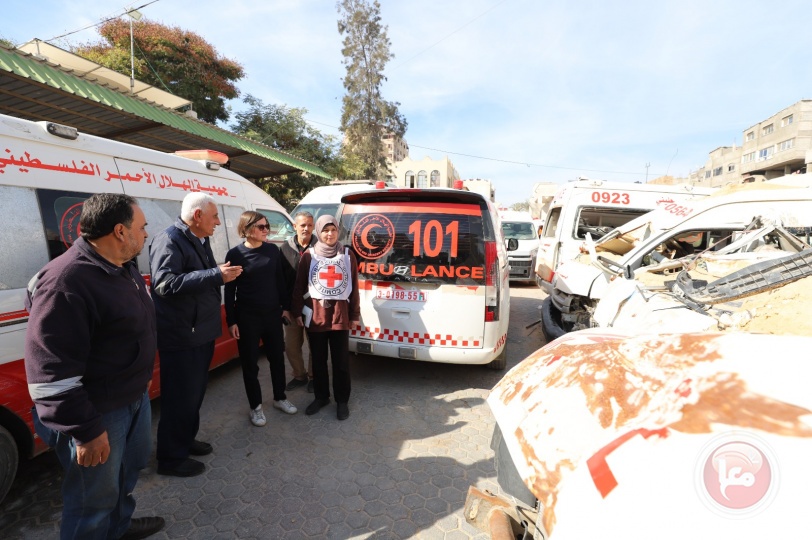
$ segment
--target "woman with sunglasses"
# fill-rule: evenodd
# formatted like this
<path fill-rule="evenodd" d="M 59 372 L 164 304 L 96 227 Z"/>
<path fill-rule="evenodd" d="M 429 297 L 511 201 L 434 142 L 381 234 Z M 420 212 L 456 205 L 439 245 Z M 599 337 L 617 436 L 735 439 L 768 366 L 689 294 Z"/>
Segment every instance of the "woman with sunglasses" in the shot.
<path fill-rule="evenodd" d="M 262 393 L 258 378 L 258 361 L 261 340 L 269 364 L 273 391 L 273 407 L 289 414 L 295 414 L 298 410 L 285 396 L 285 377 L 283 319 L 289 321 L 290 317 L 281 251 L 276 246 L 266 241 L 270 227 L 264 215 L 254 211 L 242 212 L 237 230 L 244 242 L 229 250 L 226 256 L 226 262 L 242 266 L 243 272 L 237 279 L 226 284 L 224 301 L 227 323 L 230 335 L 237 340 L 245 387 L 250 409 L 249 418 L 254 426 L 263 426 L 267 423 L 262 408 Z"/>

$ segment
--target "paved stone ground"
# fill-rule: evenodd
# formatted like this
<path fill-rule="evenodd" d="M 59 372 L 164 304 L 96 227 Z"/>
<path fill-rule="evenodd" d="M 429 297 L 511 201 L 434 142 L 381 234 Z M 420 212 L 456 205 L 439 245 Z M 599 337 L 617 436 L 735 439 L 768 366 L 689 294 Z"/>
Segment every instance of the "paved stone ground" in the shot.
<path fill-rule="evenodd" d="M 482 539 L 488 536 L 467 524 L 461 513 L 469 485 L 499 493 L 489 444 L 494 420 L 484 398 L 504 373 L 477 366 L 456 366 L 360 356 L 352 359 L 353 388 L 348 421 L 337 421 L 334 403 L 310 418 L 303 413 L 313 396 L 301 388 L 287 394 L 300 413 L 289 416 L 272 408 L 268 367 L 262 370 L 267 426 L 258 429 L 250 424 L 239 364 L 233 362 L 213 372 L 202 413 L 200 439 L 212 442 L 215 452 L 200 459 L 207 464 L 207 473 L 191 479 L 157 476 L 155 460 L 143 473 L 136 488 L 136 516 L 161 515 L 167 519 L 167 527 L 152 538 L 363 539 Z M 33 540 L 57 537 L 61 508 L 61 470 L 52 452 L 25 463 L 5 501 L 0 506 L 0 538 Z M 529 330 L 524 327 L 537 319 L 543 292 L 536 287 L 516 286 L 512 287 L 511 322 L 508 340 L 508 369 L 544 343 L 538 324 Z M 153 403 L 153 429 L 157 426 L 161 400 Z"/>

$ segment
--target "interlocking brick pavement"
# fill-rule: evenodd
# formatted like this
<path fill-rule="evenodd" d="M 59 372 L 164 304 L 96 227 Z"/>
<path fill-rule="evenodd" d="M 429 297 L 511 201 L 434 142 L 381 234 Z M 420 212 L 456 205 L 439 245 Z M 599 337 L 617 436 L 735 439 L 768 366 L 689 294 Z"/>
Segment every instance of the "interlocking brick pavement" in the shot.
<path fill-rule="evenodd" d="M 250 424 L 239 364 L 234 362 L 213 372 L 203 407 L 200 438 L 214 444 L 214 454 L 200 458 L 208 466 L 204 475 L 186 479 L 156 475 L 154 458 L 136 486 L 137 516 L 156 515 L 166 517 L 167 527 L 152 538 L 229 539 L 237 538 L 276 539 L 484 539 L 488 536 L 467 524 L 461 513 L 469 485 L 499 493 L 489 444 L 494 420 L 484 399 L 503 373 L 476 366 L 457 366 L 362 356 L 351 359 L 353 385 L 349 420 L 337 421 L 334 401 L 314 416 L 305 416 L 304 409 L 314 397 L 302 388 L 286 393 L 300 412 L 290 416 L 273 408 L 267 364 L 261 360 L 267 426 L 258 429 Z M 52 452 L 22 464 L 22 469 L 0 509 L 0 538 L 34 540 L 56 538 L 61 509 L 61 470 Z M 539 329 L 524 329 L 537 318 L 542 292 L 534 287 L 513 286 L 508 351 L 508 369 L 544 343 Z M 161 400 L 153 402 L 153 428 L 157 427 Z"/>

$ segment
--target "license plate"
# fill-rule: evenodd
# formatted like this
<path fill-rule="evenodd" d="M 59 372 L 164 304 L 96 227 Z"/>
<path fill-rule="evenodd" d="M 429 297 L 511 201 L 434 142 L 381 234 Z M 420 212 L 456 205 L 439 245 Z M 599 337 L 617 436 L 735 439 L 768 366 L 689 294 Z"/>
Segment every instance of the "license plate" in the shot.
<path fill-rule="evenodd" d="M 424 302 L 426 301 L 426 294 L 421 291 L 402 290 L 394 289 L 376 289 L 376 299 Z"/>

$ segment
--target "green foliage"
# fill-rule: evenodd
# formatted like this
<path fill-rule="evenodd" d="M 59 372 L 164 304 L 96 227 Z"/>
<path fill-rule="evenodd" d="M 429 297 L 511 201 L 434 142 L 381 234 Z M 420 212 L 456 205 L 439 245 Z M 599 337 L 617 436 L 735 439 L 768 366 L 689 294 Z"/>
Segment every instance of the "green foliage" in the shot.
<path fill-rule="evenodd" d="M 381 23 L 379 0 L 340 0 L 337 5 L 339 14 L 338 27 L 339 34 L 343 36 L 342 51 L 346 73 L 343 82 L 346 92 L 342 102 L 341 131 L 345 134 L 346 172 L 353 178 L 365 178 L 386 179 L 387 171 L 381 135 L 388 132 L 404 137 L 408 123 L 398 110 L 399 103 L 386 101 L 381 95 L 381 85 L 387 79 L 383 74 L 387 62 L 395 56 L 390 53 L 390 41 L 387 35 L 387 27 Z"/>
<path fill-rule="evenodd" d="M 317 165 L 332 176 L 336 176 L 342 168 L 342 159 L 337 151 L 337 142 L 335 137 L 323 134 L 309 125 L 303 117 L 308 111 L 303 108 L 292 108 L 271 104 L 267 105 L 253 96 L 247 95 L 243 100 L 249 108 L 234 115 L 236 121 L 231 127 L 232 131 L 262 143 L 280 151 L 308 161 Z M 289 210 L 307 193 L 317 186 L 327 184 L 324 179 L 303 173 L 292 173 L 276 177 L 265 178 L 254 182 Z"/>
<path fill-rule="evenodd" d="M 13 49 L 16 46 L 11 41 L 2 36 L 0 36 L 0 45 Z"/>
<path fill-rule="evenodd" d="M 133 22 L 136 61 L 135 74 L 137 79 L 190 100 L 199 118 L 210 123 L 227 120 L 229 116 L 224 100 L 239 97 L 239 91 L 233 83 L 245 77 L 242 66 L 235 61 L 221 57 L 211 45 L 195 33 L 145 20 Z M 130 72 L 130 22 L 122 19 L 115 19 L 102 24 L 98 30 L 104 41 L 77 46 L 73 52 L 129 76 Z"/>
<path fill-rule="evenodd" d="M 515 211 L 528 211 L 530 210 L 529 203 L 527 202 L 518 202 L 513 204 L 510 208 Z"/>

